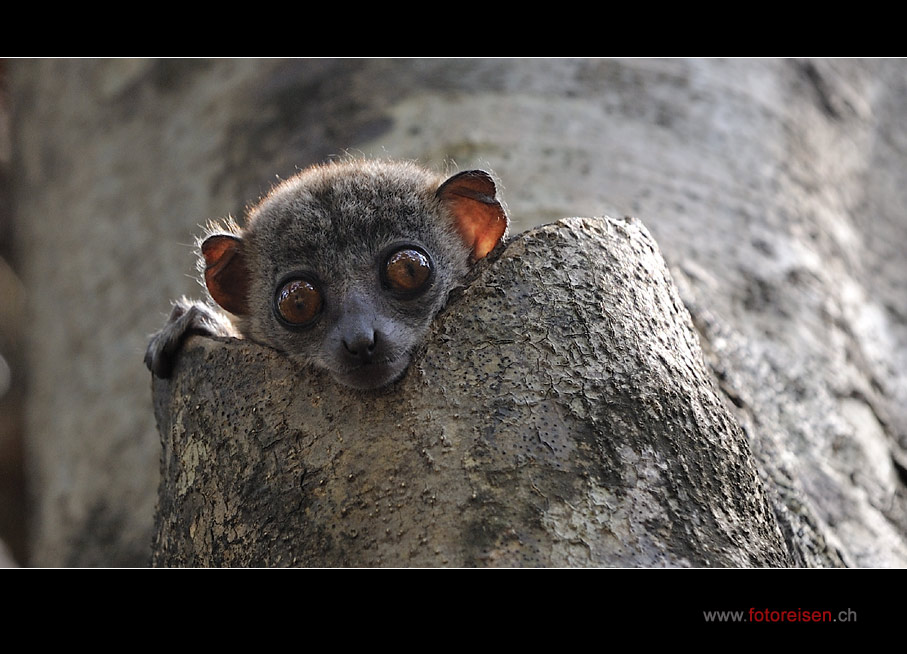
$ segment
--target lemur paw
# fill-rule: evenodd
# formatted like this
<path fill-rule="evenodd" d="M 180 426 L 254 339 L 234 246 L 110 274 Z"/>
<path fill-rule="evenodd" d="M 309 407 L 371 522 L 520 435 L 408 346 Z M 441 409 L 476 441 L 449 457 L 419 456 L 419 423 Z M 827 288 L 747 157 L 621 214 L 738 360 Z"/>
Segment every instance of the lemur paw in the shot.
<path fill-rule="evenodd" d="M 229 320 L 226 316 L 207 305 L 182 298 L 176 302 L 164 327 L 152 336 L 146 351 L 144 359 L 145 364 L 154 375 L 160 378 L 167 378 L 171 376 L 175 361 L 184 340 L 190 335 L 219 336 L 235 336 L 236 334 Z"/>

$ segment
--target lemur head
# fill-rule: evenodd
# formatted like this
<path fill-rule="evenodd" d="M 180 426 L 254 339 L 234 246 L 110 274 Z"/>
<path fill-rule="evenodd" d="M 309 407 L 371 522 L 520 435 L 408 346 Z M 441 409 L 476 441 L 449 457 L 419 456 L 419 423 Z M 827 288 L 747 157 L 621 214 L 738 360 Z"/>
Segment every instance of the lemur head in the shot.
<path fill-rule="evenodd" d="M 328 370 L 338 382 L 359 389 L 378 388 L 397 380 L 408 367 L 415 347 L 421 343 L 433 318 L 446 302 L 449 292 L 461 283 L 473 264 L 494 249 L 507 233 L 508 219 L 490 175 L 482 171 L 465 171 L 446 180 L 412 164 L 380 161 L 345 161 L 309 168 L 274 188 L 249 214 L 246 226 L 209 234 L 201 244 L 205 282 L 212 299 L 234 316 L 238 329 L 246 337 L 286 353 L 296 361 Z"/>

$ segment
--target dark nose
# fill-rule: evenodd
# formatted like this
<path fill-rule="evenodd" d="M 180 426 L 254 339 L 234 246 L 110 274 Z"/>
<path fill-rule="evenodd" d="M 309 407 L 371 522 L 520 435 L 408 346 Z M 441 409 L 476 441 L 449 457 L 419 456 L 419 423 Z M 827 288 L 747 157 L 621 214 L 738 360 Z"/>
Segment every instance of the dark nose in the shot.
<path fill-rule="evenodd" d="M 373 356 L 377 345 L 377 336 L 373 329 L 366 329 L 346 336 L 342 339 L 343 345 L 347 352 L 353 357 L 358 359 L 363 363 L 367 363 L 371 362 Z"/>

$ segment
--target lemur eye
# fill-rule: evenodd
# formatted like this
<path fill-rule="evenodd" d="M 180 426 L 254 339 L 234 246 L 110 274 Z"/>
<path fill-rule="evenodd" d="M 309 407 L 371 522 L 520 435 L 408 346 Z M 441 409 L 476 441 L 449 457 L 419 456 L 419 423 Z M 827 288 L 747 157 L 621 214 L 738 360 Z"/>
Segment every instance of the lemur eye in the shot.
<path fill-rule="evenodd" d="M 384 280 L 389 289 L 405 294 L 410 295 L 417 293 L 425 287 L 430 279 L 432 271 L 432 265 L 428 257 L 422 252 L 413 248 L 405 248 L 396 251 L 388 257 L 383 274 Z"/>
<path fill-rule="evenodd" d="M 292 326 L 304 326 L 312 322 L 320 313 L 323 307 L 323 300 L 320 291 L 311 283 L 303 279 L 292 279 L 279 288 L 275 300 L 275 306 L 280 317 Z"/>

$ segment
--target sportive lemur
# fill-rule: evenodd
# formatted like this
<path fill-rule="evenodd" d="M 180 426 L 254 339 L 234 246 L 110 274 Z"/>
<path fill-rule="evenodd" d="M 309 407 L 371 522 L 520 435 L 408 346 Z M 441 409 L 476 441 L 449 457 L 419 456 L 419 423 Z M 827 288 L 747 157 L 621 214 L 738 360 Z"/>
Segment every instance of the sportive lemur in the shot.
<path fill-rule="evenodd" d="M 400 379 L 449 293 L 463 282 L 474 264 L 505 239 L 509 222 L 491 174 L 477 170 L 461 172 L 446 179 L 411 163 L 370 160 L 346 160 L 312 167 L 278 185 L 249 212 L 243 228 L 231 220 L 222 225 L 212 225 L 199 243 L 199 266 L 210 297 L 229 317 L 212 305 L 183 299 L 177 301 L 165 327 L 152 337 L 145 356 L 146 365 L 159 377 L 169 377 L 183 339 L 190 333 L 243 337 L 285 353 L 297 363 L 324 368 L 340 383 L 359 389 L 376 389 Z"/>

